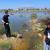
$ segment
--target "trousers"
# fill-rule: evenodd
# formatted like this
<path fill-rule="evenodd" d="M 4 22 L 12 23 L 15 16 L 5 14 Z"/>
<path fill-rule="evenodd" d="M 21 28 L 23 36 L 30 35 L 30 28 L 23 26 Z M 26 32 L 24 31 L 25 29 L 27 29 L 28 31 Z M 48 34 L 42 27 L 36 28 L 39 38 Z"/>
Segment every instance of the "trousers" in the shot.
<path fill-rule="evenodd" d="M 50 50 L 50 46 L 45 43 L 47 42 L 43 41 L 44 49 L 45 50 Z"/>
<path fill-rule="evenodd" d="M 10 27 L 9 24 L 4 24 L 6 36 L 9 37 L 11 37 Z"/>

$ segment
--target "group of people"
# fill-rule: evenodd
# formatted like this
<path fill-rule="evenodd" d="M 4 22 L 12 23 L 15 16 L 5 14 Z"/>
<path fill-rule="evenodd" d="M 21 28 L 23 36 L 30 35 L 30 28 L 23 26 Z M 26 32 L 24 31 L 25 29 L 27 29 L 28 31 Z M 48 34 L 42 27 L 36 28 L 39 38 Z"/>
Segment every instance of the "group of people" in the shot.
<path fill-rule="evenodd" d="M 43 40 L 45 44 L 44 46 L 44 50 L 50 50 L 50 19 L 48 23 L 47 22 L 47 27 L 44 32 L 44 36 Z M 5 32 L 7 37 L 11 37 L 11 33 L 9 23 L 8 16 L 9 18 L 8 11 L 7 9 L 5 12 L 5 16 L 4 14 L 3 19 L 2 21 L 4 25 L 5 29 Z"/>

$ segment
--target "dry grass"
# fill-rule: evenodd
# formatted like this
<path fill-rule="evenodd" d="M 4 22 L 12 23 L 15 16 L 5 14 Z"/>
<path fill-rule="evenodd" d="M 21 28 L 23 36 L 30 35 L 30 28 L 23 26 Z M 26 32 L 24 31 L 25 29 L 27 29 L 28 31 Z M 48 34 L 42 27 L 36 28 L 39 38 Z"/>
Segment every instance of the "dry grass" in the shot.
<path fill-rule="evenodd" d="M 12 50 L 28 50 L 29 43 L 28 45 L 27 39 L 26 41 L 23 37 L 22 39 L 18 38 L 13 38 L 15 37 L 8 38 L 4 36 L 4 39 L 2 36 L 0 39 L 0 45 L 5 44 L 9 45 L 8 44 L 8 43 L 12 45 L 10 45 L 11 49 Z"/>
<path fill-rule="evenodd" d="M 41 44 L 42 40 L 41 42 L 42 38 L 39 37 L 37 32 L 25 32 L 25 34 L 24 34 L 22 39 L 18 38 L 19 37 L 14 38 L 14 37 L 7 38 L 5 35 L 1 36 L 0 37 L 0 45 L 8 43 L 7 44 L 7 45 L 10 44 L 11 50 L 38 50 L 43 50 L 40 48 L 43 48 L 38 45 L 42 45 Z M 38 49 L 37 49 L 37 45 L 38 47 Z M 1 49 L 0 48 L 0 50 L 1 50 Z"/>

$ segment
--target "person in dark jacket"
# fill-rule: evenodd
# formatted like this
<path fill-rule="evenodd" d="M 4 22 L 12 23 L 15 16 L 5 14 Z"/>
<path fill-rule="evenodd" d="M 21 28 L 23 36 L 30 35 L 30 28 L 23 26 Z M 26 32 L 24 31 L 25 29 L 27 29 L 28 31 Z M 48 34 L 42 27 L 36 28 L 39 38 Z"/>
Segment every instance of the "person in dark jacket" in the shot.
<path fill-rule="evenodd" d="M 44 39 L 45 45 L 44 46 L 44 50 L 50 50 L 50 22 L 48 22 L 47 27 L 44 32 Z"/>
<path fill-rule="evenodd" d="M 3 19 L 2 21 L 4 25 L 5 31 L 7 37 L 11 37 L 11 35 L 9 23 L 9 19 L 7 18 L 9 18 L 8 11 L 7 9 L 5 12 L 5 16 L 4 14 Z"/>

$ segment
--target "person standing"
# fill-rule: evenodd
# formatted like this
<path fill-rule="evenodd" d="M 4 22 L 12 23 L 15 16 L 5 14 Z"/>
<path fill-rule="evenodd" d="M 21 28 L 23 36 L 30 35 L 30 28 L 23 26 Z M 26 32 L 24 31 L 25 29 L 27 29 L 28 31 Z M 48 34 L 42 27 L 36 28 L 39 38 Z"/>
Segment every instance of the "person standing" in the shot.
<path fill-rule="evenodd" d="M 44 32 L 44 39 L 43 37 L 44 45 L 44 50 L 50 50 L 50 22 L 48 22 L 47 27 Z"/>
<path fill-rule="evenodd" d="M 7 9 L 5 12 L 5 16 L 4 14 L 2 21 L 4 25 L 5 31 L 7 37 L 11 37 L 11 35 L 9 23 L 9 19 L 7 18 L 9 18 L 8 11 Z"/>

